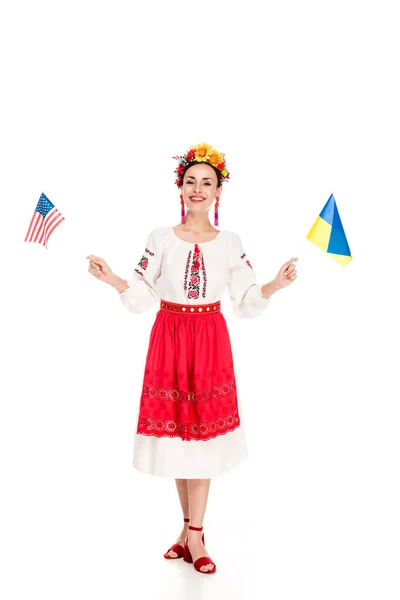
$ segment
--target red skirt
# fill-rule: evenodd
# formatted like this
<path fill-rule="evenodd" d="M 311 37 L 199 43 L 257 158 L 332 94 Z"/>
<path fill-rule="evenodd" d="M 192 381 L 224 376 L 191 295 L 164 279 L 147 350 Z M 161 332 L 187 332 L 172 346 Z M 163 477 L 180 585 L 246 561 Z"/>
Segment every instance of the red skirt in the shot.
<path fill-rule="evenodd" d="M 183 441 L 200 440 L 205 441 L 230 432 L 239 427 L 240 423 L 232 350 L 226 321 L 220 310 L 220 302 L 198 305 L 177 304 L 161 300 L 160 307 L 151 331 L 144 376 L 137 430 L 137 434 L 159 438 L 179 438 Z"/>

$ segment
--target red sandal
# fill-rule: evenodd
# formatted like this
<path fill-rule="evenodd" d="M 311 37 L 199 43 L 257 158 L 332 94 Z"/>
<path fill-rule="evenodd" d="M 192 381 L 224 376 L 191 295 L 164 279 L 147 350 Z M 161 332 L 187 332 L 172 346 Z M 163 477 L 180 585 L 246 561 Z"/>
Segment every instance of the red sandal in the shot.
<path fill-rule="evenodd" d="M 167 559 L 179 559 L 183 557 L 184 555 L 184 548 L 182 545 L 178 544 L 174 544 L 163 556 Z M 173 551 L 178 555 L 175 557 L 173 557 L 168 554 L 169 551 Z M 188 518 L 184 518 L 184 522 L 188 522 L 191 520 Z M 202 537 L 203 545 L 204 543 L 204 534 Z"/>
<path fill-rule="evenodd" d="M 205 574 L 211 574 L 216 572 L 216 564 L 212 561 L 210 557 L 205 556 L 197 559 L 194 563 L 194 568 L 199 572 Z M 193 563 L 192 555 L 189 550 L 188 543 L 188 538 L 187 536 L 185 542 L 183 560 L 188 563 Z M 209 564 L 214 565 L 213 569 L 206 571 L 201 571 L 200 568 Z M 193 526 L 189 525 L 190 530 L 198 531 L 202 531 L 203 527 L 198 528 Z M 201 538 L 204 545 L 204 533 Z"/>

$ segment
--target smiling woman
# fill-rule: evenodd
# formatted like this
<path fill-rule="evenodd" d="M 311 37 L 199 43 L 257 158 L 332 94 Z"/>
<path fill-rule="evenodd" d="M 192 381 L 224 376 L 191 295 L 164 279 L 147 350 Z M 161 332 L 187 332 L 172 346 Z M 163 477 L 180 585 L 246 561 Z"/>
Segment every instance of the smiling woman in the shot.
<path fill-rule="evenodd" d="M 175 171 L 182 205 L 181 223 L 173 227 L 156 227 L 148 236 L 142 256 L 128 281 L 116 276 L 103 259 L 91 256 L 89 271 L 99 279 L 112 285 L 120 294 L 121 301 L 133 313 L 143 312 L 156 302 L 161 303 L 151 332 L 145 367 L 135 442 L 133 465 L 140 471 L 160 476 L 175 478 L 185 524 L 176 542 L 164 555 L 167 559 L 183 558 L 202 573 L 214 573 L 216 569 L 205 548 L 202 530 L 211 478 L 232 469 L 247 457 L 246 441 L 241 419 L 232 350 L 226 321 L 221 311 L 221 296 L 227 287 L 235 316 L 249 318 L 262 315 L 269 304 L 271 295 L 296 280 L 296 269 L 292 259 L 283 265 L 274 280 L 262 285 L 257 283 L 253 267 L 244 250 L 240 237 L 234 232 L 216 229 L 209 221 L 209 210 L 215 202 L 214 225 L 218 225 L 218 206 L 224 184 L 229 178 L 224 155 L 204 143 L 193 147 L 181 158 Z"/>
<path fill-rule="evenodd" d="M 188 193 L 180 196 L 181 202 L 181 222 L 185 224 L 185 203 L 188 199 L 193 202 L 207 200 L 200 192 L 196 197 L 197 190 L 192 190 L 192 196 L 190 186 L 196 186 L 196 177 L 201 179 L 204 183 L 204 187 L 212 187 L 216 182 L 217 194 L 213 194 L 216 199 L 214 217 L 214 224 L 218 226 L 218 216 L 219 198 L 222 191 L 222 183 L 229 180 L 229 173 L 226 167 L 225 156 L 204 142 L 191 148 L 186 155 L 173 157 L 179 160 L 179 164 L 175 170 L 177 177 L 175 182 L 178 187 L 188 191 Z M 199 165 L 205 168 L 195 171 L 193 169 Z M 186 172 L 190 169 L 190 173 Z"/>
<path fill-rule="evenodd" d="M 222 186 L 216 173 L 214 168 L 207 164 L 202 163 L 187 166 L 183 176 L 183 184 L 181 196 L 182 211 L 181 216 L 182 223 L 186 223 L 186 218 L 184 212 L 184 204 L 188 205 L 188 210 L 193 210 L 195 204 L 202 204 L 201 211 L 208 210 L 215 199 L 216 200 L 214 218 L 214 223 L 218 226 L 218 211 L 219 201 L 222 191 Z"/>

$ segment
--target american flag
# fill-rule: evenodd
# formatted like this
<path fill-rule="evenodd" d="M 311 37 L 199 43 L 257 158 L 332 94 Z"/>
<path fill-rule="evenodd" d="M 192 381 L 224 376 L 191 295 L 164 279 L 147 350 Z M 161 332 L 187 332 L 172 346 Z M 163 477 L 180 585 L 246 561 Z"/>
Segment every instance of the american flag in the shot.
<path fill-rule="evenodd" d="M 24 241 L 40 243 L 46 247 L 49 239 L 55 228 L 65 219 L 59 212 L 48 198 L 42 193 L 38 202 L 30 223 L 29 228 Z"/>

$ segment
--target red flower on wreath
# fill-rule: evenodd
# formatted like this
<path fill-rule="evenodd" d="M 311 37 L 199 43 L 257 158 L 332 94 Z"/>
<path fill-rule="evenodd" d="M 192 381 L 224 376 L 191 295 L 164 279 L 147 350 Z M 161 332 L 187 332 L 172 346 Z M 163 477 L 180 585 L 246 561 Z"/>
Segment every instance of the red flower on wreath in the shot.
<path fill-rule="evenodd" d="M 195 156 L 195 149 L 190 149 L 187 155 L 187 161 L 188 163 L 194 160 Z"/>

